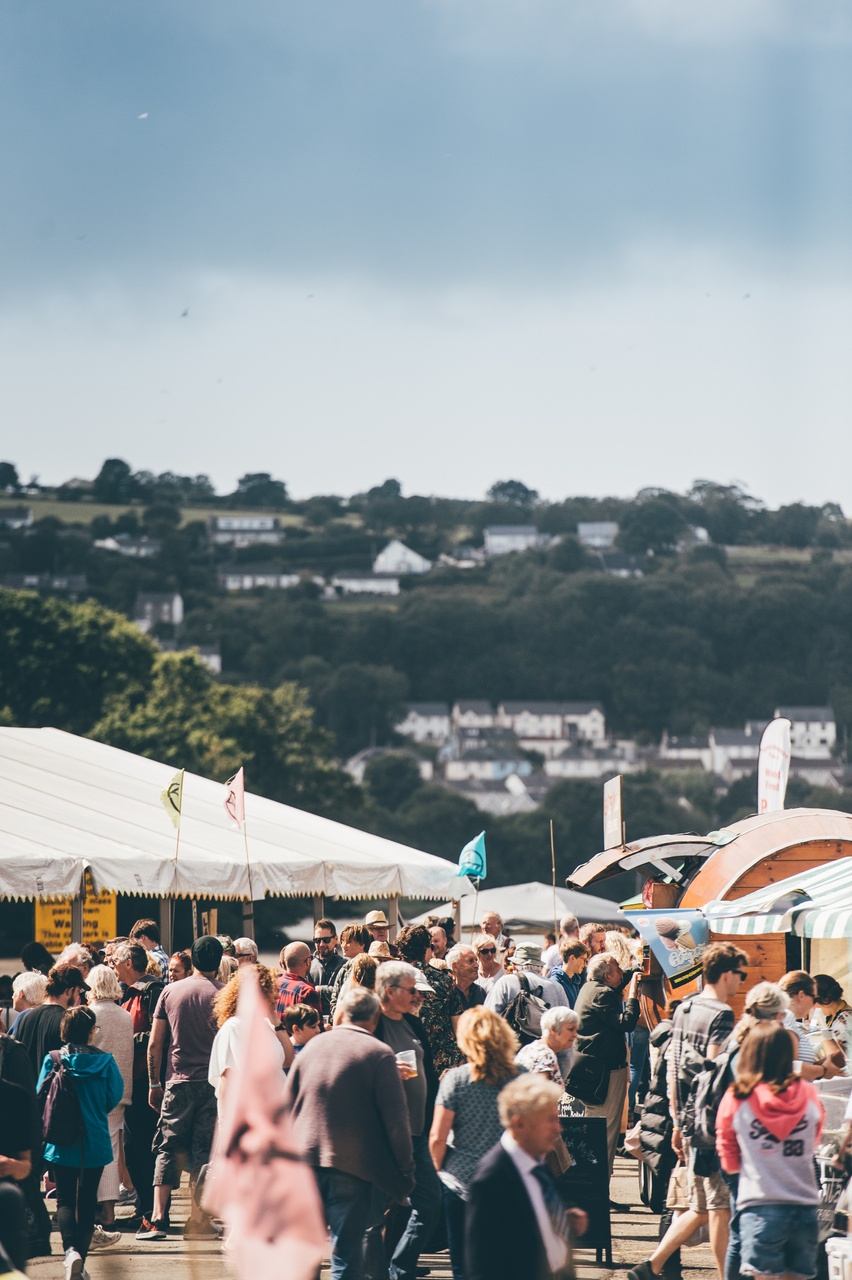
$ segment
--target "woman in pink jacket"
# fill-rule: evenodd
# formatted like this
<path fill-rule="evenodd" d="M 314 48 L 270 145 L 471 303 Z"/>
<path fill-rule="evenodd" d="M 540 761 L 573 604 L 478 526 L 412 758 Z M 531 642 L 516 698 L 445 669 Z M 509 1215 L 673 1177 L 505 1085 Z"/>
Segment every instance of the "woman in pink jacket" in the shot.
<path fill-rule="evenodd" d="M 723 1098 L 716 1119 L 717 1149 L 724 1171 L 740 1174 L 736 1202 L 742 1247 L 741 1272 L 765 1280 L 807 1280 L 817 1274 L 818 1225 L 817 1220 L 818 1188 L 814 1165 L 814 1151 L 824 1124 L 824 1111 L 814 1085 L 794 1073 L 792 1037 L 779 1023 L 760 1023 L 747 1033 L 739 1054 L 735 1081 Z"/>

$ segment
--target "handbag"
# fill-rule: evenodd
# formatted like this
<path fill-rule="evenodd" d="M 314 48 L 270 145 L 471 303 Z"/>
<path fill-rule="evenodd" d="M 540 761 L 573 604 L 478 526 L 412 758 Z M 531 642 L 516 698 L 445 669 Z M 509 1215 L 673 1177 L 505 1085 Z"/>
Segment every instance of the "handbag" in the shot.
<path fill-rule="evenodd" d="M 567 1075 L 565 1085 L 566 1091 L 587 1105 L 600 1106 L 605 1102 L 609 1087 L 610 1067 L 602 1060 L 583 1053 L 576 1053 Z"/>

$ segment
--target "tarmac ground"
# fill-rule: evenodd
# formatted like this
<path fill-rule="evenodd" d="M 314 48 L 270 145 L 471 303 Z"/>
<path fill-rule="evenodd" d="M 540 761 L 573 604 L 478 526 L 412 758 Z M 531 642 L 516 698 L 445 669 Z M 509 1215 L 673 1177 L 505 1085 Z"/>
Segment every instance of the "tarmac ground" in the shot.
<path fill-rule="evenodd" d="M 91 1254 L 86 1264 L 92 1280 L 232 1280 L 232 1275 L 218 1242 L 187 1242 L 179 1231 L 188 1211 L 188 1186 L 185 1179 L 173 1198 L 172 1213 L 175 1233 L 163 1242 L 137 1242 L 132 1232 L 124 1236 L 120 1243 L 107 1250 Z M 630 1158 L 618 1158 L 611 1185 L 611 1194 L 617 1202 L 631 1205 L 630 1212 L 612 1214 L 613 1266 L 596 1264 L 594 1251 L 578 1249 L 574 1252 L 578 1280 L 607 1280 L 611 1276 L 623 1277 L 627 1269 L 649 1255 L 657 1238 L 658 1219 L 640 1203 L 636 1162 Z M 687 1280 L 716 1280 L 709 1245 L 682 1251 L 682 1265 Z M 53 1256 L 31 1260 L 27 1274 L 37 1280 L 64 1280 L 63 1256 L 58 1232 L 52 1235 Z M 432 1280 L 451 1280 L 449 1256 L 445 1253 L 421 1256 L 421 1265 L 429 1267 Z M 326 1262 L 322 1272 L 322 1280 L 328 1280 L 330 1273 Z M 117 1216 L 131 1212 L 118 1207 Z"/>

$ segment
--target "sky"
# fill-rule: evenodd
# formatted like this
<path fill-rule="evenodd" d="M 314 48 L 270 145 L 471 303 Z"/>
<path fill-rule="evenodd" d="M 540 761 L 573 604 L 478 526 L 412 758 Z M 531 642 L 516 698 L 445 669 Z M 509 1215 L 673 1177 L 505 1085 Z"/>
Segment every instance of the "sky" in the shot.
<path fill-rule="evenodd" d="M 135 469 L 209 474 L 223 493 L 246 471 L 271 471 L 296 495 L 356 492 L 394 476 L 406 492 L 478 497 L 497 479 L 517 478 L 554 500 L 570 494 L 631 494 L 648 484 L 683 491 L 697 478 L 739 482 L 768 503 L 839 501 L 852 516 L 852 58 L 852 11 L 839 0 L 384 0 L 6 0 L 0 11 L 0 455 L 46 483 L 95 474 L 106 456 L 124 457 Z"/>

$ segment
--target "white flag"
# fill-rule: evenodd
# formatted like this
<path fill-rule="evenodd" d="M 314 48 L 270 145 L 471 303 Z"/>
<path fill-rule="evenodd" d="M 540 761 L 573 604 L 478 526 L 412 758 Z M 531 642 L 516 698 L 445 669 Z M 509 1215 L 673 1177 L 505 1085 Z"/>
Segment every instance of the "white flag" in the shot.
<path fill-rule="evenodd" d="M 791 757 L 791 720 L 784 718 L 776 718 L 766 727 L 761 740 L 758 765 L 758 813 L 783 811 Z"/>

